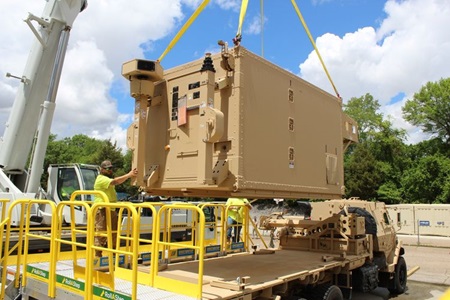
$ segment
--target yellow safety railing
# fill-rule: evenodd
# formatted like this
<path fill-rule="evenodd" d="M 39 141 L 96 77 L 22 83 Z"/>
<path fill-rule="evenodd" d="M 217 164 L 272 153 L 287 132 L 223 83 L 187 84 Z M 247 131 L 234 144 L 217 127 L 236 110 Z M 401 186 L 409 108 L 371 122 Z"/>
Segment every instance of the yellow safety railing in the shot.
<path fill-rule="evenodd" d="M 17 266 L 15 274 L 14 283 L 15 287 L 19 287 L 20 273 L 20 266 L 24 265 L 24 273 L 22 279 L 22 284 L 26 285 L 26 271 L 29 242 L 30 237 L 35 237 L 38 235 L 33 234 L 30 229 L 31 211 L 34 205 L 50 205 L 52 213 L 53 215 L 55 211 L 54 202 L 47 200 L 23 199 L 12 202 L 8 209 L 8 215 L 2 223 L 2 229 L 6 224 L 4 244 L 3 269 L 3 274 L 6 278 L 6 273 L 8 258 L 13 252 L 16 252 L 15 266 Z M 14 210 L 16 214 L 18 209 L 20 218 L 18 228 L 12 228 L 11 223 L 11 216 Z M 50 297 L 54 297 L 54 292 L 52 295 L 52 290 L 51 281 L 53 283 L 55 274 L 49 274 L 48 283 L 48 294 Z M 17 240 L 17 244 L 10 248 L 11 231 L 17 230 L 18 237 Z M 39 238 L 50 241 L 51 237 L 42 235 L 39 235 Z M 50 236 L 52 236 L 56 231 L 52 226 Z M 2 282 L 3 287 L 4 282 Z"/>
<path fill-rule="evenodd" d="M 154 287 L 170 291 L 184 294 L 188 296 L 195 297 L 198 299 L 202 298 L 203 275 L 204 267 L 204 261 L 205 251 L 203 238 L 200 238 L 198 244 L 188 245 L 180 243 L 167 241 L 160 241 L 159 236 L 156 241 L 159 250 L 159 245 L 165 246 L 169 251 L 173 247 L 182 247 L 195 250 L 198 261 L 198 275 L 197 284 L 185 281 L 160 276 L 158 268 L 159 267 L 158 253 L 153 253 L 152 258 L 152 262 L 158 262 L 158 263 L 152 263 L 151 273 L 153 273 L 154 281 Z M 175 204 L 169 204 L 161 207 L 158 212 L 158 220 L 165 214 L 170 218 L 168 224 L 170 224 L 171 214 L 165 212 L 169 212 L 174 209 L 190 210 L 194 213 L 195 211 L 199 216 L 199 226 L 198 233 L 200 237 L 204 237 L 205 217 L 202 209 L 195 205 L 191 204 L 185 204 L 179 203 Z M 163 251 L 163 256 L 167 254 Z"/>
<path fill-rule="evenodd" d="M 7 244 L 4 250 L 3 248 L 5 245 L 3 242 L 5 235 L 10 235 L 10 232 L 5 231 L 7 225 L 9 221 L 9 218 L 6 218 L 6 204 L 11 200 L 7 199 L 0 199 L 1 208 L 0 237 L 0 265 L 2 266 L 1 283 L 1 287 L 5 287 L 7 282 L 7 262 L 9 255 L 8 246 Z M 5 299 L 5 288 L 1 288 L 0 291 L 0 299 Z"/>
<path fill-rule="evenodd" d="M 22 270 L 22 284 L 25 288 L 29 276 L 47 283 L 48 288 L 47 295 L 51 298 L 55 298 L 57 286 L 62 286 L 62 282 L 57 280 L 57 265 L 60 258 L 60 248 L 63 243 L 72 247 L 71 253 L 75 278 L 72 282 L 76 282 L 84 287 L 77 291 L 73 289 L 69 289 L 80 294 L 85 299 L 93 299 L 94 293 L 94 283 L 110 288 L 114 292 L 114 282 L 116 277 L 132 281 L 131 298 L 137 300 L 137 283 L 153 286 L 152 272 L 138 274 L 137 266 L 139 253 L 139 243 L 144 242 L 151 245 L 150 253 L 158 253 L 155 241 L 159 236 L 154 234 L 151 240 L 139 238 L 140 228 L 140 216 L 142 209 L 146 208 L 152 211 L 153 220 L 151 227 L 159 229 L 156 208 L 150 203 L 135 204 L 123 202 L 119 203 L 110 203 L 103 192 L 91 191 L 77 191 L 72 194 L 71 200 L 61 202 L 56 206 L 54 202 L 47 200 L 25 199 L 16 201 L 9 207 L 8 218 L 2 217 L 3 221 L 0 224 L 6 235 L 4 245 L 8 246 L 10 242 L 9 238 L 11 230 L 10 217 L 14 208 L 21 207 L 19 226 L 13 229 L 18 232 L 18 243 L 9 251 L 5 251 L 6 257 L 2 257 L 3 275 L 2 280 L 6 277 L 7 263 L 7 255 L 16 250 L 17 280 L 16 287 L 19 287 L 20 270 Z M 34 234 L 30 229 L 31 204 L 50 205 L 52 218 L 51 235 Z M 50 245 L 50 252 L 48 256 L 49 268 L 43 272 L 28 265 L 28 251 L 30 238 L 47 240 Z M 112 241 L 111 221 L 108 214 L 113 209 L 117 209 L 121 220 L 126 210 L 128 218 L 128 227 L 117 226 L 117 248 L 111 247 Z M 108 262 L 108 272 L 102 272 L 95 270 L 94 255 L 94 250 L 101 250 L 107 252 Z M 107 213 L 107 232 L 95 232 L 95 215 L 99 208 L 105 208 Z M 82 194 L 99 194 L 106 201 L 102 203 L 93 203 L 89 201 L 75 201 L 76 196 Z M 65 228 L 63 223 L 66 207 L 70 209 L 70 236 L 68 240 L 64 239 L 62 232 Z M 75 224 L 75 209 L 85 209 L 87 225 L 80 227 Z M 94 246 L 94 236 L 107 236 L 109 247 Z M 124 256 L 126 268 L 119 266 L 119 256 Z M 79 255 L 81 249 L 85 249 L 85 255 Z M 121 241 L 124 241 L 125 247 L 120 247 Z M 31 269 L 40 275 L 32 275 Z M 3 288 L 0 295 L 4 298 Z M 156 206 L 163 206 L 159 202 Z M 83 266 L 83 258 L 86 258 Z"/>
<path fill-rule="evenodd" d="M 131 293 L 132 300 L 137 298 L 137 283 L 149 285 L 153 284 L 152 274 L 140 273 L 138 276 L 138 269 L 139 243 L 144 242 L 151 244 L 151 252 L 158 252 L 154 249 L 156 234 L 151 241 L 139 238 L 140 230 L 140 218 L 141 210 L 146 208 L 151 210 L 153 217 L 157 215 L 155 207 L 149 203 L 135 204 L 125 202 L 115 203 L 110 203 L 103 192 L 95 191 L 77 191 L 72 194 L 71 201 L 60 202 L 57 207 L 57 215 L 62 221 L 62 215 L 65 207 L 69 206 L 71 213 L 71 241 L 63 240 L 60 234 L 62 227 L 62 222 L 58 224 L 59 233 L 55 240 L 57 250 L 60 244 L 67 244 L 72 245 L 73 265 L 75 278 L 84 279 L 83 285 L 85 289 L 80 289 L 79 293 L 83 295 L 85 299 L 93 299 L 95 283 L 115 291 L 115 278 L 130 280 L 132 284 Z M 113 234 L 111 216 L 111 210 L 118 210 L 118 219 L 122 220 L 126 211 L 127 217 L 127 224 L 123 227 L 118 224 L 116 235 L 116 247 L 112 247 L 113 243 Z M 87 227 L 83 229 L 77 228 L 74 223 L 74 207 L 83 207 L 87 215 Z M 105 209 L 106 214 L 107 232 L 95 232 L 95 215 L 99 209 Z M 99 265 L 95 263 L 104 258 L 94 258 L 95 250 L 105 251 L 108 261 L 108 273 L 97 270 Z M 93 203 L 85 201 L 74 201 L 75 197 L 81 194 L 98 194 L 105 202 Z M 103 247 L 95 245 L 94 240 L 96 236 L 107 237 L 107 246 Z M 86 252 L 85 265 L 80 264 L 77 248 L 84 248 Z M 51 253 L 51 261 L 58 261 L 58 253 Z M 158 220 L 154 217 L 152 227 L 156 229 Z M 76 238 L 84 237 L 86 242 L 79 242 Z M 56 263 L 49 273 L 56 273 Z M 121 260 L 124 265 L 120 265 Z M 123 241 L 124 247 L 121 247 Z"/>
<path fill-rule="evenodd" d="M 85 299 L 92 299 L 88 296 L 92 293 L 92 277 L 88 275 L 92 264 L 92 260 L 87 253 L 87 245 L 90 245 L 88 238 L 90 233 L 93 229 L 88 221 L 92 213 L 91 203 L 84 201 L 74 201 L 74 196 L 70 201 L 62 201 L 57 205 L 56 212 L 56 216 L 59 218 L 52 218 L 52 225 L 57 222 L 57 233 L 52 241 L 54 251 L 50 251 L 50 264 L 49 273 L 56 273 L 57 261 L 59 261 L 61 253 L 59 251 L 62 244 L 70 245 L 72 248 L 71 254 L 73 263 L 74 278 L 85 278 L 85 286 L 84 291 L 79 289 L 78 293 L 84 296 Z M 67 206 L 71 211 L 71 218 L 70 227 L 71 229 L 70 240 L 64 239 L 62 235 L 63 227 L 62 228 L 63 212 Z M 76 226 L 73 210 L 80 207 L 85 209 L 87 216 L 88 222 L 87 226 L 80 227 Z M 79 263 L 79 259 L 86 257 L 86 267 L 80 266 Z M 80 253 L 83 248 L 86 252 L 84 256 L 80 258 Z M 87 242 L 83 242 L 83 236 L 86 241 Z M 54 287 L 56 290 L 56 285 Z"/>
<path fill-rule="evenodd" d="M 224 245 L 224 241 L 226 241 L 226 229 L 224 225 L 226 223 L 225 212 L 225 203 L 202 203 L 198 205 L 203 212 L 208 208 L 212 208 L 214 215 L 214 221 L 209 221 L 205 219 L 205 226 L 209 229 L 213 229 L 214 233 L 214 239 L 208 239 L 208 241 L 205 237 L 205 242 L 219 242 L 220 248 L 220 253 L 225 253 L 226 249 L 226 242 Z M 220 230 L 220 236 L 218 233 Z M 205 235 L 206 238 L 206 232 Z"/>
<path fill-rule="evenodd" d="M 119 251 L 117 252 L 126 255 L 132 253 L 131 259 L 128 255 L 124 265 L 128 266 L 130 263 L 133 268 L 123 268 L 116 265 L 116 277 L 124 279 L 128 279 L 136 277 L 133 281 L 133 290 L 137 287 L 137 283 L 153 286 L 154 280 L 152 272 L 149 271 L 148 273 L 140 272 L 138 277 L 137 269 L 138 253 L 135 251 L 142 249 L 146 249 L 150 250 L 150 255 L 159 252 L 156 244 L 157 234 L 152 234 L 151 240 L 139 236 L 143 233 L 140 225 L 141 221 L 140 217 L 144 209 L 148 209 L 152 212 L 152 216 L 157 216 L 157 212 L 155 206 L 161 206 L 161 203 L 152 203 L 148 202 L 146 203 L 134 204 L 128 203 L 120 207 L 119 214 L 119 220 L 121 220 L 123 216 L 123 212 L 125 208 L 128 210 L 127 220 L 125 227 L 119 226 L 117 234 L 118 238 L 125 241 L 124 251 Z M 151 230 L 158 227 L 158 219 L 155 217 L 152 218 Z M 149 249 L 141 244 L 151 245 Z M 130 210 L 132 212 L 131 219 L 129 214 Z M 133 210 L 129 209 L 132 205 Z"/>
<path fill-rule="evenodd" d="M 25 237 L 24 248 L 25 250 L 24 255 L 23 266 L 27 267 L 29 242 L 30 237 L 38 238 L 40 239 L 49 241 L 50 245 L 50 253 L 55 252 L 55 245 L 53 241 L 57 231 L 56 226 L 57 223 L 52 221 L 50 235 L 50 237 L 42 235 L 35 234 L 30 231 L 30 221 L 31 209 L 32 205 L 27 205 L 27 211 L 25 221 Z M 49 272 L 48 283 L 48 295 L 50 298 L 54 298 L 56 294 L 55 284 L 56 280 L 56 272 Z M 38 204 L 49 205 L 51 209 L 52 215 L 54 217 L 56 211 L 56 207 L 54 202 L 49 200 L 30 200 L 29 203 Z M 26 286 L 27 273 L 25 270 L 22 279 L 22 285 Z M 50 260 L 50 269 L 54 266 L 56 266 L 56 260 Z M 19 258 L 21 254 L 20 250 L 17 255 L 18 259 L 18 266 L 19 264 Z"/>
<path fill-rule="evenodd" d="M 242 246 L 233 249 L 226 241 L 228 211 L 230 207 L 223 203 L 158 203 L 147 202 L 136 204 L 127 202 L 109 203 L 104 193 L 95 191 L 77 191 L 72 194 L 70 201 L 64 201 L 56 205 L 53 201 L 28 199 L 15 201 L 9 208 L 7 217 L 2 214 L 1 229 L 5 229 L 5 245 L 9 247 L 9 238 L 11 229 L 10 218 L 12 211 L 18 207 L 22 210 L 19 226 L 14 229 L 18 231 L 18 243 L 9 251 L 4 250 L 7 256 L 12 250 L 17 252 L 16 288 L 19 286 L 19 270 L 22 270 L 22 286 L 26 287 L 28 277 L 47 282 L 49 299 L 55 297 L 57 288 L 65 288 L 84 297 L 84 299 L 94 299 L 99 285 L 104 290 L 110 290 L 115 293 L 122 293 L 115 290 L 115 279 L 119 278 L 131 281 L 131 299 L 137 299 L 138 284 L 141 284 L 198 298 L 202 298 L 204 259 L 208 257 L 208 248 L 225 252 L 240 250 L 248 250 L 250 244 L 249 225 L 256 226 L 249 217 L 249 209 L 244 206 L 242 229 Z M 160 275 L 160 264 L 170 261 L 172 250 L 186 250 L 198 264 L 198 279 L 195 283 L 190 279 L 175 279 Z M 28 265 L 28 250 L 30 238 L 47 240 L 50 245 L 50 252 L 48 256 L 49 267 L 44 276 L 33 274 L 32 269 L 42 272 L 32 264 Z M 52 216 L 51 230 L 50 235 L 33 234 L 30 227 L 31 206 L 38 205 L 50 205 Z M 57 272 L 60 260 L 72 261 L 74 278 L 67 278 L 81 286 L 78 290 L 64 284 Z M 182 226 L 192 233 L 191 240 L 182 242 L 172 241 L 171 230 L 173 225 Z M 107 213 L 107 230 L 103 232 L 95 232 L 95 215 L 100 208 L 104 208 Z M 150 238 L 141 237 L 142 232 L 141 223 L 144 209 L 153 217 L 147 231 L 152 233 Z M 118 218 L 125 221 L 117 226 L 116 247 L 113 247 L 113 231 L 109 214 L 113 210 L 118 211 Z M 107 272 L 101 272 L 94 256 L 96 249 L 107 254 L 102 258 L 108 259 Z M 98 194 L 106 201 L 99 203 L 75 200 L 77 195 L 87 195 Z M 185 224 L 173 220 L 175 210 L 184 210 L 189 217 Z M 75 224 L 75 212 L 80 210 L 86 212 L 86 225 Z M 150 266 L 137 264 L 142 253 L 150 255 Z M 103 247 L 94 244 L 95 236 L 107 238 L 107 245 Z M 2 256 L 2 285 L 6 277 L 7 262 Z M 63 245 L 71 247 L 71 253 L 59 253 Z M 69 238 L 63 236 L 63 230 L 70 228 Z M 207 222 L 205 213 L 208 208 L 211 215 Z M 214 229 L 207 238 L 206 231 L 209 227 Z M 69 223 L 69 227 L 65 227 L 64 220 Z M 67 212 L 71 217 L 68 221 Z"/>
<path fill-rule="evenodd" d="M 226 205 L 226 218 L 225 222 L 226 226 L 225 225 L 226 231 L 230 230 L 229 229 L 229 228 L 233 229 L 233 230 L 239 226 L 243 228 L 242 229 L 241 237 L 243 237 L 244 248 L 248 251 L 249 247 L 249 239 L 248 241 L 249 233 L 249 223 L 250 217 L 249 208 L 244 204 L 233 204 L 231 205 Z M 243 220 L 242 224 L 239 224 L 229 225 L 227 221 L 228 219 L 228 212 L 231 208 L 232 207 L 243 207 Z M 226 240 L 226 235 L 225 238 Z"/>

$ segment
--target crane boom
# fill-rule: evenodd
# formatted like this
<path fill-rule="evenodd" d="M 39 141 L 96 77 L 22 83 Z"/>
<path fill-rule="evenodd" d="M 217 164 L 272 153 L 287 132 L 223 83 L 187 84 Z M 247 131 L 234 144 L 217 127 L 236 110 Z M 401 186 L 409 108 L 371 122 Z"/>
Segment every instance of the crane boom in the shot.
<path fill-rule="evenodd" d="M 35 133 L 39 131 L 33 160 L 37 163 L 32 167 L 34 175 L 31 179 L 20 180 L 20 184 L 15 182 L 8 183 L 2 182 L 2 190 L 16 190 L 13 186 L 19 185 L 20 190 L 25 191 L 25 185 L 29 186 L 28 191 L 36 192 L 39 184 L 43 161 L 50 131 L 51 120 L 53 116 L 54 104 L 66 47 L 68 40 L 68 33 L 76 17 L 87 5 L 87 0 L 49 0 L 46 5 L 40 18 L 30 13 L 25 21 L 35 35 L 36 39 L 31 49 L 17 93 L 5 130 L 3 138 L 0 142 L 0 166 L 5 174 L 12 178 L 16 174 L 24 174 L 25 166 L 29 156 Z M 33 25 L 37 22 L 38 28 Z"/>

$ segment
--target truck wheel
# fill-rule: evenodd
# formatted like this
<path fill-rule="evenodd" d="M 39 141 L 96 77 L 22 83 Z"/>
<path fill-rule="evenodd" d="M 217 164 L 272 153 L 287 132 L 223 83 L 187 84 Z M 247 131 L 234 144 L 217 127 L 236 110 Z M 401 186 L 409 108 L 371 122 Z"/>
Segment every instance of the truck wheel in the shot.
<path fill-rule="evenodd" d="M 397 264 L 395 267 L 395 271 L 394 278 L 392 279 L 390 291 L 391 292 L 395 294 L 401 294 L 405 292 L 406 291 L 407 277 L 407 268 L 405 260 L 401 255 L 398 260 Z"/>
<path fill-rule="evenodd" d="M 323 300 L 343 300 L 343 296 L 342 292 L 338 286 L 334 285 L 333 285 L 329 287 L 325 294 L 323 298 Z"/>
<path fill-rule="evenodd" d="M 311 290 L 311 294 L 306 297 L 309 300 L 344 300 L 342 292 L 338 286 L 334 285 L 320 285 Z"/>

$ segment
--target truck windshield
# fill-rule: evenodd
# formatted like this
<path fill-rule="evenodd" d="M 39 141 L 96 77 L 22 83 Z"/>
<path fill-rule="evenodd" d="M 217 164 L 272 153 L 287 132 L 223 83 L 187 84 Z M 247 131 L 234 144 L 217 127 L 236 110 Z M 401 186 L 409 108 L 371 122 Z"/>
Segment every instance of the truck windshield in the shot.
<path fill-rule="evenodd" d="M 75 170 L 72 168 L 64 168 L 60 170 L 60 186 L 58 190 L 59 190 L 60 194 L 60 199 L 65 200 L 69 200 L 72 193 L 75 191 L 80 189 L 80 187 Z"/>
<path fill-rule="evenodd" d="M 95 180 L 98 174 L 98 169 L 86 168 L 81 167 L 82 181 L 83 181 L 84 189 L 87 190 L 93 190 L 94 188 L 94 186 Z"/>

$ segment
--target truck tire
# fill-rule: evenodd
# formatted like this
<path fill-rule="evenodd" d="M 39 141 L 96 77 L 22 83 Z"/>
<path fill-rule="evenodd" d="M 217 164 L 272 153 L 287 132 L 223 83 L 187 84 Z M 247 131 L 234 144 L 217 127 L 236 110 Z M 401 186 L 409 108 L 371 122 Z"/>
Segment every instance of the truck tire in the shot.
<path fill-rule="evenodd" d="M 333 285 L 329 287 L 325 294 L 323 298 L 323 300 L 344 300 L 342 292 L 338 286 L 334 285 Z"/>
<path fill-rule="evenodd" d="M 325 284 L 316 287 L 312 289 L 310 294 L 306 298 L 309 300 L 343 300 L 344 298 L 341 290 L 338 286 L 334 285 L 329 285 Z"/>
<path fill-rule="evenodd" d="M 400 256 L 396 265 L 395 268 L 394 278 L 392 280 L 389 291 L 392 293 L 397 294 L 401 294 L 405 292 L 406 291 L 407 279 L 407 268 L 405 260 L 402 256 Z"/>

